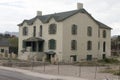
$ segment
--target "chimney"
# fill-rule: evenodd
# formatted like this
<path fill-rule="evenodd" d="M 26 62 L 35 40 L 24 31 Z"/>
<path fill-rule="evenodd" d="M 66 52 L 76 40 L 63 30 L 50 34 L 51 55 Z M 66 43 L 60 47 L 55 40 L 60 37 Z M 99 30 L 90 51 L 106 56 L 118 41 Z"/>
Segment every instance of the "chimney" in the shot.
<path fill-rule="evenodd" d="M 77 3 L 77 9 L 83 9 L 83 3 Z"/>
<path fill-rule="evenodd" d="M 37 16 L 42 16 L 42 11 L 37 11 Z"/>

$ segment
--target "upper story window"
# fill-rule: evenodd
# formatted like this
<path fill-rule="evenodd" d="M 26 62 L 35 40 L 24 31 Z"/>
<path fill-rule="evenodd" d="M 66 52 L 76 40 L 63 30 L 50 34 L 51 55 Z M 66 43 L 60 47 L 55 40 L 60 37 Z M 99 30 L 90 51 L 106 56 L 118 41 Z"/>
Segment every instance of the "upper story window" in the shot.
<path fill-rule="evenodd" d="M 54 49 L 55 51 L 56 47 L 56 40 L 52 39 L 50 39 L 48 43 L 49 45 L 48 44 L 49 49 Z"/>
<path fill-rule="evenodd" d="M 87 34 L 88 36 L 92 36 L 92 27 L 90 25 L 87 29 Z"/>
<path fill-rule="evenodd" d="M 106 42 L 103 42 L 103 52 L 107 51 L 106 50 Z"/>
<path fill-rule="evenodd" d="M 98 37 L 100 37 L 100 29 L 98 29 Z"/>
<path fill-rule="evenodd" d="M 33 37 L 37 36 L 36 35 L 36 26 L 34 26 L 33 29 Z"/>
<path fill-rule="evenodd" d="M 72 34 L 75 35 L 77 34 L 77 25 L 73 24 L 72 27 L 72 28 L 71 31 L 72 29 Z"/>
<path fill-rule="evenodd" d="M 98 50 L 100 50 L 100 42 L 98 42 Z"/>
<path fill-rule="evenodd" d="M 103 38 L 106 38 L 106 30 L 103 30 Z"/>
<path fill-rule="evenodd" d="M 72 40 L 71 43 L 71 50 L 77 50 L 77 41 L 76 40 Z"/>
<path fill-rule="evenodd" d="M 40 35 L 42 38 L 42 25 L 40 25 Z"/>
<path fill-rule="evenodd" d="M 23 27 L 23 35 L 28 35 L 28 27 Z"/>
<path fill-rule="evenodd" d="M 50 24 L 49 27 L 49 34 L 56 34 L 57 29 L 57 25 L 55 24 Z"/>
<path fill-rule="evenodd" d="M 92 41 L 88 41 L 87 44 L 87 50 L 92 50 Z"/>

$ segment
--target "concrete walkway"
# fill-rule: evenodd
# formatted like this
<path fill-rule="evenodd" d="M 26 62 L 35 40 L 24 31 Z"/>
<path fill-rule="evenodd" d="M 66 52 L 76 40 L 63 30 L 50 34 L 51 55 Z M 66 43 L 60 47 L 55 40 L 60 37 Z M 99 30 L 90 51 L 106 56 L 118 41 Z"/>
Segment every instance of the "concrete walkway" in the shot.
<path fill-rule="evenodd" d="M 57 75 L 58 76 L 54 75 L 44 74 L 30 71 L 21 69 L 13 68 L 0 66 L 0 69 L 2 69 L 6 70 L 19 72 L 24 74 L 36 77 L 44 78 L 44 79 L 57 80 L 86 80 L 88 79 L 84 79 L 77 77 L 65 76 L 61 76 Z"/>

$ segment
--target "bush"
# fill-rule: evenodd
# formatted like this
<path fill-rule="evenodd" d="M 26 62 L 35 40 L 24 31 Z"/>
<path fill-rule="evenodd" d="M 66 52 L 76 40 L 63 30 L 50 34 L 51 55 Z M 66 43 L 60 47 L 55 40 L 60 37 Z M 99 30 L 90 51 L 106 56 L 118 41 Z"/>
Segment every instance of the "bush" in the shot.
<path fill-rule="evenodd" d="M 112 58 L 105 58 L 107 59 L 100 60 L 97 62 L 108 63 L 115 64 L 119 64 L 120 62 L 119 60 Z"/>

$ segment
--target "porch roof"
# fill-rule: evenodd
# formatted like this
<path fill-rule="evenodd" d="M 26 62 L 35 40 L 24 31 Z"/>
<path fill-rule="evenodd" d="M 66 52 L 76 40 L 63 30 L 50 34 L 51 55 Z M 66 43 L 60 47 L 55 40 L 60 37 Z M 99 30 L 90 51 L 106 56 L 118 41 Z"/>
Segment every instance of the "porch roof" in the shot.
<path fill-rule="evenodd" d="M 26 41 L 44 41 L 44 39 L 36 37 L 30 37 L 30 38 L 23 40 Z"/>

